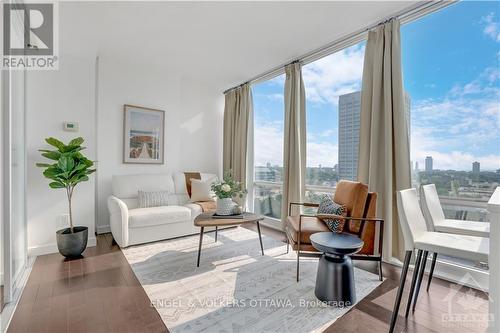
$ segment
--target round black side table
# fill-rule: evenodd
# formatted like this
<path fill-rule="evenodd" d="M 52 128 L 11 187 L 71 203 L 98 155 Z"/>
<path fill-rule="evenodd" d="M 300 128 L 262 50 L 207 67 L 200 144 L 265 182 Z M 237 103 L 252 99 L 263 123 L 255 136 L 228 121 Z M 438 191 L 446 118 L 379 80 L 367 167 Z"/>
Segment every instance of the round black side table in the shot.
<path fill-rule="evenodd" d="M 315 294 L 318 299 L 331 305 L 341 307 L 353 305 L 356 300 L 354 276 L 351 258 L 349 256 L 359 251 L 363 247 L 364 243 L 359 237 L 346 233 L 320 232 L 310 236 L 311 243 L 318 251 L 323 252 L 319 262 L 316 280 Z"/>

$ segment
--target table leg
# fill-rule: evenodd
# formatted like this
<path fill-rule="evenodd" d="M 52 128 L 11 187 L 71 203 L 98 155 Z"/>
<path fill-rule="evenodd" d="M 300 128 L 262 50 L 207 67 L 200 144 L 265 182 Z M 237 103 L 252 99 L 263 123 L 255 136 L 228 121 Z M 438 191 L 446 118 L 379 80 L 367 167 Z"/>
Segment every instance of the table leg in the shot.
<path fill-rule="evenodd" d="M 215 242 L 217 242 L 218 232 L 218 226 L 215 226 Z"/>
<path fill-rule="evenodd" d="M 201 227 L 200 230 L 199 249 L 198 247 L 197 267 L 199 267 L 200 261 L 201 252 L 203 236 L 204 231 L 204 227 Z"/>
<path fill-rule="evenodd" d="M 260 244 L 262 255 L 264 255 L 263 245 L 261 235 L 260 225 L 259 221 L 256 222 L 257 226 L 258 232 Z"/>
<path fill-rule="evenodd" d="M 319 259 L 315 289 L 315 294 L 318 299 L 336 307 L 350 306 L 354 304 L 356 300 L 354 274 L 351 258 L 349 256 L 335 257 L 324 254 Z"/>

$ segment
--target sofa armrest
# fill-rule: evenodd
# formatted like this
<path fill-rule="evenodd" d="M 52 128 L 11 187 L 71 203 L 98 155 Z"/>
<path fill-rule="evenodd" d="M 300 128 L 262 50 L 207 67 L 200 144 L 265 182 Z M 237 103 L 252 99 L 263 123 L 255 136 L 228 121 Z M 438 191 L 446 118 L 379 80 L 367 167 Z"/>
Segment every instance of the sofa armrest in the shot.
<path fill-rule="evenodd" d="M 129 238 L 129 231 L 128 229 L 129 221 L 128 207 L 123 201 L 113 195 L 108 198 L 108 208 L 110 216 L 110 228 L 113 236 L 116 242 L 120 247 L 124 247 L 128 246 Z"/>

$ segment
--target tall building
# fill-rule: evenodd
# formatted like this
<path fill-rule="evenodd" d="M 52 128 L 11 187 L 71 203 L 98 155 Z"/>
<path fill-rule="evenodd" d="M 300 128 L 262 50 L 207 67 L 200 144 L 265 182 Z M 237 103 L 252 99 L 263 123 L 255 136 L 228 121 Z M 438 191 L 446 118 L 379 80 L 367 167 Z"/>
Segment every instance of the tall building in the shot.
<path fill-rule="evenodd" d="M 425 171 L 428 172 L 432 172 L 433 170 L 433 160 L 432 156 L 427 156 L 425 160 Z"/>
<path fill-rule="evenodd" d="M 415 169 L 414 170 L 418 172 L 419 170 L 419 164 L 417 160 L 415 163 Z"/>
<path fill-rule="evenodd" d="M 338 165 L 338 174 L 339 180 L 345 179 L 350 180 L 357 180 L 357 171 L 359 144 L 360 117 L 361 97 L 361 91 L 350 93 L 339 96 L 339 136 Z M 404 105 L 407 123 L 408 135 L 410 138 L 410 121 L 411 99 L 409 95 L 405 91 L 405 103 Z"/>
<path fill-rule="evenodd" d="M 476 161 L 472 163 L 472 172 L 475 174 L 479 174 L 480 172 L 480 163 Z"/>

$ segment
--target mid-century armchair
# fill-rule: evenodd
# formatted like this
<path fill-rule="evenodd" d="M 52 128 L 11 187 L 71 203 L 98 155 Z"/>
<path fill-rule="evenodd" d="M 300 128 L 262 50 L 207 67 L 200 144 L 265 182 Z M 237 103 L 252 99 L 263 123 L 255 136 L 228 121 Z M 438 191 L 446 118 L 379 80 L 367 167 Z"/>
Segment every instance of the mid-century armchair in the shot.
<path fill-rule="evenodd" d="M 289 206 L 289 214 L 285 226 L 288 241 L 287 246 L 287 252 L 291 244 L 293 250 L 297 250 L 297 282 L 299 279 L 299 271 L 300 257 L 311 256 L 316 256 L 320 253 L 311 245 L 310 238 L 311 235 L 318 232 L 330 231 L 323 219 L 330 218 L 344 219 L 345 223 L 343 231 L 356 235 L 364 241 L 364 247 L 355 255 L 351 256 L 352 259 L 359 260 L 379 261 L 379 276 L 382 281 L 382 259 L 381 254 L 383 239 L 383 220 L 376 218 L 376 207 L 377 193 L 369 192 L 367 185 L 357 182 L 342 180 L 337 185 L 333 200 L 337 203 L 345 206 L 347 211 L 347 216 L 337 216 L 329 214 L 312 215 L 304 214 L 291 215 L 293 206 L 312 207 L 319 207 L 319 205 L 314 203 L 298 203 L 292 202 Z M 378 251 L 375 251 L 376 224 L 380 224 L 380 229 L 378 247 Z"/>

